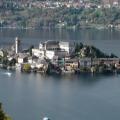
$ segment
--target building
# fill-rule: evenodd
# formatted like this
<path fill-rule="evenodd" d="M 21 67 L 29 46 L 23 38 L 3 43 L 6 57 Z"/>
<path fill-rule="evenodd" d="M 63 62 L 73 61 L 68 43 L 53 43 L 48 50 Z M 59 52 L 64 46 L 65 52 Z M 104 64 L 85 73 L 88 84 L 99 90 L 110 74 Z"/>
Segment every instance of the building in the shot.
<path fill-rule="evenodd" d="M 36 56 L 40 58 L 41 58 L 45 57 L 49 59 L 53 59 L 54 56 L 63 57 L 64 57 L 69 54 L 69 42 L 54 41 L 50 40 L 43 43 L 40 43 L 39 45 L 39 49 L 32 49 L 32 55 Z"/>
<path fill-rule="evenodd" d="M 45 57 L 49 59 L 53 59 L 53 58 L 55 55 L 55 51 L 46 50 L 45 53 Z"/>
<path fill-rule="evenodd" d="M 80 58 L 79 61 L 79 66 L 82 67 L 91 67 L 92 63 L 92 62 L 91 58 Z"/>
<path fill-rule="evenodd" d="M 57 50 L 59 51 L 55 51 L 55 56 L 58 56 L 60 58 L 64 58 L 69 55 L 67 51 L 63 51 Z"/>
<path fill-rule="evenodd" d="M 22 64 L 28 62 L 28 56 L 25 54 L 19 54 L 17 61 L 17 63 Z"/>
<path fill-rule="evenodd" d="M 78 68 L 78 60 L 76 59 L 66 59 L 64 63 L 65 70 L 69 71 L 74 70 Z"/>
<path fill-rule="evenodd" d="M 47 62 L 43 59 L 38 58 L 34 56 L 35 57 L 30 57 L 28 58 L 28 62 L 30 65 L 32 69 L 42 69 L 42 70 L 46 68 L 47 66 Z"/>
<path fill-rule="evenodd" d="M 3 57 L 4 55 L 4 51 L 0 49 L 0 57 Z"/>
<path fill-rule="evenodd" d="M 65 51 L 69 53 L 69 42 L 59 42 L 59 46 L 62 51 Z"/>
<path fill-rule="evenodd" d="M 15 53 L 18 54 L 21 50 L 21 42 L 18 38 L 17 36 L 15 39 Z"/>
<path fill-rule="evenodd" d="M 32 55 L 33 55 L 37 57 L 42 58 L 44 57 L 44 50 L 40 49 L 34 49 L 36 48 L 32 49 Z"/>
<path fill-rule="evenodd" d="M 43 44 L 44 49 L 43 47 L 44 50 L 49 50 L 54 51 L 59 49 L 59 41 L 55 41 L 49 40 L 50 41 L 47 41 L 44 43 Z"/>
<path fill-rule="evenodd" d="M 59 50 L 68 52 L 69 54 L 69 42 L 68 42 L 54 41 L 50 40 L 48 41 L 47 41 L 44 43 L 43 44 L 44 50 L 48 50 L 55 51 Z"/>
<path fill-rule="evenodd" d="M 116 7 L 118 7 L 120 2 L 119 0 L 102 0 L 103 5 L 105 8 L 109 8 L 113 6 Z"/>

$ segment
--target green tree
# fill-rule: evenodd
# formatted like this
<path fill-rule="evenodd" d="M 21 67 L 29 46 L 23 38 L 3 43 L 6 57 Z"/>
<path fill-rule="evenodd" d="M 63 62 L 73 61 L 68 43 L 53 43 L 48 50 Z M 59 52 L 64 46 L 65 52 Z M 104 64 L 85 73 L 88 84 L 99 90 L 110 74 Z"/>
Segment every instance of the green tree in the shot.
<path fill-rule="evenodd" d="M 81 43 L 76 43 L 75 46 L 75 53 L 80 52 L 80 51 L 83 47 L 83 44 Z"/>
<path fill-rule="evenodd" d="M 24 64 L 23 67 L 23 71 L 28 72 L 30 72 L 31 68 L 30 64 Z"/>
<path fill-rule="evenodd" d="M 11 118 L 5 114 L 2 107 L 2 103 L 0 103 L 0 120 L 11 120 Z"/>
<path fill-rule="evenodd" d="M 34 47 L 34 45 L 31 45 L 29 49 L 29 52 L 32 57 L 32 50 Z"/>

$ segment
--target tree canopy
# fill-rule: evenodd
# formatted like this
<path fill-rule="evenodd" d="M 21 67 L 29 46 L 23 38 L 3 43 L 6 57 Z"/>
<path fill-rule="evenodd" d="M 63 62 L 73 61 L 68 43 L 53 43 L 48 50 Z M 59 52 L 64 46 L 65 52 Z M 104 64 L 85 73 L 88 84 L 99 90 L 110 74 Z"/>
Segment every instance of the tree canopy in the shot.
<path fill-rule="evenodd" d="M 7 115 L 3 110 L 2 105 L 2 103 L 0 103 L 0 120 L 10 120 L 12 119 L 8 116 Z"/>

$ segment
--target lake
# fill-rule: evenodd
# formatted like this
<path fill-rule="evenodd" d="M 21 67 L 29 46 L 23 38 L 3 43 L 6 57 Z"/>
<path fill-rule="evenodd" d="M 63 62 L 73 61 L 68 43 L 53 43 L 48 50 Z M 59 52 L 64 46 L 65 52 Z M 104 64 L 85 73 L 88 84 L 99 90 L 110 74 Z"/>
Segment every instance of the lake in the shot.
<path fill-rule="evenodd" d="M 10 77 L 5 73 L 9 71 L 0 69 L 0 100 L 3 104 L 5 111 L 15 120 L 42 120 L 43 117 L 47 116 L 53 120 L 120 120 L 120 75 L 107 75 L 109 76 L 102 75 L 98 75 L 94 76 L 90 75 L 76 75 L 52 76 L 48 76 L 37 74 L 28 74 L 22 73 L 18 71 L 11 71 L 12 75 Z M 2 47 L 14 44 L 14 37 L 19 36 L 22 41 L 23 47 L 29 47 L 29 45 L 34 44 L 37 48 L 39 42 L 47 40 L 58 40 L 74 42 L 82 42 L 85 44 L 95 45 L 95 46 L 108 53 L 108 54 L 112 52 L 119 56 L 120 56 L 120 46 L 119 48 L 120 42 L 120 31 L 102 30 L 91 30 L 93 29 L 75 31 L 71 30 L 60 30 L 56 29 L 52 30 L 47 29 L 41 30 L 16 30 L 4 29 L 0 31 L 0 46 Z"/>

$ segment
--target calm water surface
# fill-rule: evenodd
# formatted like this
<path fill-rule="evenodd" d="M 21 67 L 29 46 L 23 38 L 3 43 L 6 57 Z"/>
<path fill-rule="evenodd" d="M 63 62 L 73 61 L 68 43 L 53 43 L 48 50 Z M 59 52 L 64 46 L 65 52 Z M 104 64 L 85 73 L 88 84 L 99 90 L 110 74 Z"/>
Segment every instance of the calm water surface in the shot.
<path fill-rule="evenodd" d="M 13 120 L 41 120 L 44 116 L 48 116 L 52 120 L 120 120 L 120 75 L 103 76 L 101 75 L 96 76 L 88 75 L 83 75 L 77 76 L 79 75 L 55 76 L 46 76 L 38 74 L 22 74 L 18 71 L 12 73 L 11 78 L 4 73 L 8 72 L 4 70 L 0 70 L 0 101 L 3 103 L 5 111 L 12 116 Z M 44 30 L 36 31 L 28 30 L 30 31 L 12 30 L 2 30 L 0 33 L 0 46 L 5 46 L 10 44 L 14 42 L 14 37 L 19 36 L 21 37 L 22 41 L 24 47 L 28 47 L 31 43 L 37 46 L 40 41 L 44 41 L 50 39 L 70 41 L 81 41 L 87 44 L 93 44 L 108 53 L 113 52 L 120 56 L 120 46 L 119 48 L 120 42 L 120 38 L 119 31 L 107 31 L 101 30 L 103 31 L 90 30 L 74 31 L 68 30 L 70 31 L 61 30 L 63 31 L 57 30 Z"/>
<path fill-rule="evenodd" d="M 78 76 L 71 76 L 71 75 L 59 77 L 57 76 L 42 76 L 39 74 L 22 74 L 19 72 L 13 72 L 11 77 L 8 76 L 4 73 L 7 71 L 0 70 L 0 101 L 4 102 L 4 107 L 7 113 L 11 115 L 12 116 L 14 120 L 41 120 L 43 116 L 48 116 L 53 120 L 119 120 L 120 118 L 120 76 L 115 75 L 113 76 L 96 76 L 92 77 L 91 75 L 85 76 L 84 75 Z"/>
<path fill-rule="evenodd" d="M 56 29 L 50 30 L 52 29 L 36 30 L 19 30 L 3 29 L 1 30 L 0 31 L 0 47 L 4 46 L 5 45 L 9 45 L 14 43 L 14 40 L 16 36 L 20 37 L 20 38 L 22 41 L 22 47 L 24 48 L 29 46 L 33 44 L 34 45 L 37 47 L 38 47 L 38 44 L 42 41 L 50 40 L 54 40 L 76 42 L 82 42 L 85 44 L 94 45 L 99 48 L 103 51 L 108 53 L 109 55 L 111 52 L 116 54 L 116 55 L 120 56 L 120 46 L 119 48 L 120 42 L 120 31 L 110 30 L 97 30 L 93 29 L 81 30 L 72 31 L 74 30 L 66 30 Z"/>

